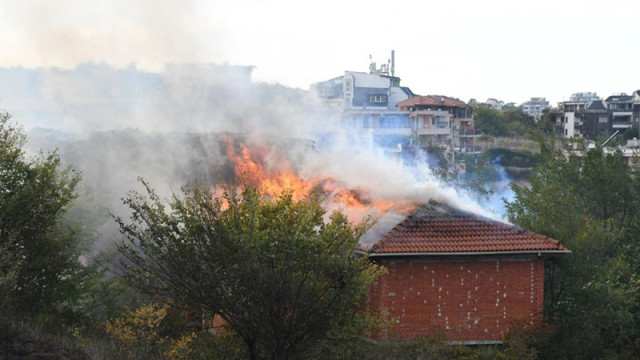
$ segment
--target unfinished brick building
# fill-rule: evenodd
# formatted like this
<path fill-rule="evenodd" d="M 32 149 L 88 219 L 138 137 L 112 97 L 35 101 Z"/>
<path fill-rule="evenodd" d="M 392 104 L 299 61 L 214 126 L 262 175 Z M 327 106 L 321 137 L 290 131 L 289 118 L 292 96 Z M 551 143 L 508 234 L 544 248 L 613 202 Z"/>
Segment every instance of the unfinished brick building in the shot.
<path fill-rule="evenodd" d="M 516 227 L 455 210 L 445 205 L 432 203 L 418 208 L 368 250 L 370 259 L 386 267 L 388 271 L 369 292 L 369 306 L 371 311 L 383 311 L 393 324 L 378 337 L 383 338 L 395 336 L 401 339 L 410 339 L 441 331 L 449 341 L 470 344 L 500 343 L 503 334 L 515 320 L 531 324 L 540 321 L 543 301 L 544 277 L 544 257 L 554 254 L 564 254 L 570 251 L 553 239 Z"/>

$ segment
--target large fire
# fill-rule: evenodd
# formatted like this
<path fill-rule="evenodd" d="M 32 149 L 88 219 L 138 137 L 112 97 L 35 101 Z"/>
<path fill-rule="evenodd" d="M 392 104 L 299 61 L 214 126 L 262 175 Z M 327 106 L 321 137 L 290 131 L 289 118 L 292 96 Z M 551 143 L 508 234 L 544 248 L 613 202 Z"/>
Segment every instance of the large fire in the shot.
<path fill-rule="evenodd" d="M 391 201 L 375 201 L 369 198 L 364 190 L 349 188 L 336 179 L 319 174 L 306 178 L 297 175 L 289 160 L 282 152 L 263 144 L 250 143 L 250 145 L 236 141 L 228 137 L 225 141 L 227 158 L 233 166 L 235 178 L 246 184 L 258 187 L 264 194 L 276 197 L 286 190 L 291 191 L 294 200 L 301 200 L 313 194 L 323 197 L 327 209 L 341 208 L 352 222 L 358 222 L 368 215 L 376 217 L 389 211 L 400 212 L 407 212 L 414 205 L 407 202 L 398 203 Z"/>

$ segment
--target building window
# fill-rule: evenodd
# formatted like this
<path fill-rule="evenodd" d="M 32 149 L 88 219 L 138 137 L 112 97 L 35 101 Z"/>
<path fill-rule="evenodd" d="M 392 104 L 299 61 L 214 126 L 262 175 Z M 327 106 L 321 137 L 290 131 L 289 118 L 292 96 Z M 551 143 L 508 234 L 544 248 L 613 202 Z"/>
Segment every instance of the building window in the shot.
<path fill-rule="evenodd" d="M 384 94 L 376 94 L 374 95 L 370 95 L 369 97 L 369 101 L 372 103 L 386 103 L 387 101 L 387 96 Z"/>
<path fill-rule="evenodd" d="M 600 116 L 599 118 L 599 122 L 600 124 L 604 124 L 608 123 L 608 117 L 606 116 Z"/>
<path fill-rule="evenodd" d="M 399 117 L 391 116 L 386 116 L 388 117 L 381 116 L 379 119 L 379 127 L 382 128 L 410 128 L 410 122 L 408 118 Z"/>
<path fill-rule="evenodd" d="M 352 91 L 351 79 L 345 79 L 344 86 L 344 92 L 347 93 L 351 93 Z"/>

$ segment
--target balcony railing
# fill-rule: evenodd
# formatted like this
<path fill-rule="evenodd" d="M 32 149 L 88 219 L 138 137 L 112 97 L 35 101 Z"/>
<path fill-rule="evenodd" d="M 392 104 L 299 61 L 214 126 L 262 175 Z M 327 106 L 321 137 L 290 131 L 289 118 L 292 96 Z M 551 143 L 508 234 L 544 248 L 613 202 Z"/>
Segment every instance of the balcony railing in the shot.
<path fill-rule="evenodd" d="M 473 130 L 460 130 L 458 135 L 461 136 L 479 136 L 479 134 L 475 134 L 477 133 Z"/>
<path fill-rule="evenodd" d="M 468 146 L 466 147 L 461 147 L 459 148 L 459 152 L 464 153 L 473 153 L 480 152 L 482 151 L 480 146 Z"/>
<path fill-rule="evenodd" d="M 421 128 L 417 129 L 416 133 L 419 135 L 436 135 L 436 134 L 440 135 L 441 134 L 445 135 L 450 133 L 450 129 L 446 127 L 441 128 L 439 127 L 430 127 L 428 128 Z"/>

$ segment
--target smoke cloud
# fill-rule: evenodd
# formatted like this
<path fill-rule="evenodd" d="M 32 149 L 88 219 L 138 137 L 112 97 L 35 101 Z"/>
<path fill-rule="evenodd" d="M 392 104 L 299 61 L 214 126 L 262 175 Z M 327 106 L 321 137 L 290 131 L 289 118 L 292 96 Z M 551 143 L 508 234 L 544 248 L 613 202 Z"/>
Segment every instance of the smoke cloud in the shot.
<path fill-rule="evenodd" d="M 242 66 L 179 64 L 167 66 L 161 73 L 144 72 L 133 66 L 119 70 L 105 64 L 86 63 L 69 70 L 53 68 L 29 69 L 20 68 L 0 69 L 0 77 L 15 79 L 10 84 L 0 84 L 0 103 L 30 130 L 31 149 L 58 147 L 63 159 L 84 174 L 82 192 L 88 198 L 83 206 L 92 207 L 103 222 L 99 225 L 102 242 L 112 241 L 117 230 L 107 212 L 127 216 L 120 199 L 133 189 L 141 189 L 136 178 L 143 177 L 165 198 L 182 186 L 206 180 L 213 183 L 230 181 L 232 171 L 228 159 L 226 138 L 238 139 L 248 146 L 270 146 L 287 160 L 298 176 L 307 180 L 319 177 L 332 178 L 346 188 L 357 190 L 367 201 L 393 203 L 423 203 L 433 200 L 488 217 L 497 218 L 473 200 L 472 196 L 440 182 L 431 170 L 425 157 L 408 164 L 399 157 L 388 156 L 367 134 L 349 132 L 338 125 L 339 114 L 320 105 L 308 92 L 275 84 L 254 83 L 251 79 L 251 68 Z M 363 241 L 370 244 L 404 218 L 403 209 L 394 208 L 387 214 L 360 212 L 353 217 L 359 219 L 369 214 L 378 216 L 378 222 Z M 281 157 L 267 156 L 264 162 L 274 169 L 281 165 Z M 341 204 L 327 203 L 329 210 L 339 208 Z"/>
<path fill-rule="evenodd" d="M 114 67 L 123 68 L 134 63 L 147 70 L 161 72 L 165 63 L 197 61 L 204 62 L 213 57 L 219 57 L 225 51 L 224 42 L 219 39 L 219 34 L 225 34 L 224 20 L 211 21 L 200 8 L 204 3 L 194 0 L 177 1 L 173 0 L 103 1 L 61 0 L 57 1 L 37 0 L 8 0 L 0 3 L 0 20 L 4 24 L 3 29 L 12 29 L 0 35 L 0 44 L 5 51 L 0 59 L 0 66 L 9 66 L 17 64 L 31 68 L 50 66 L 70 69 L 79 63 L 88 61 L 105 62 Z"/>

